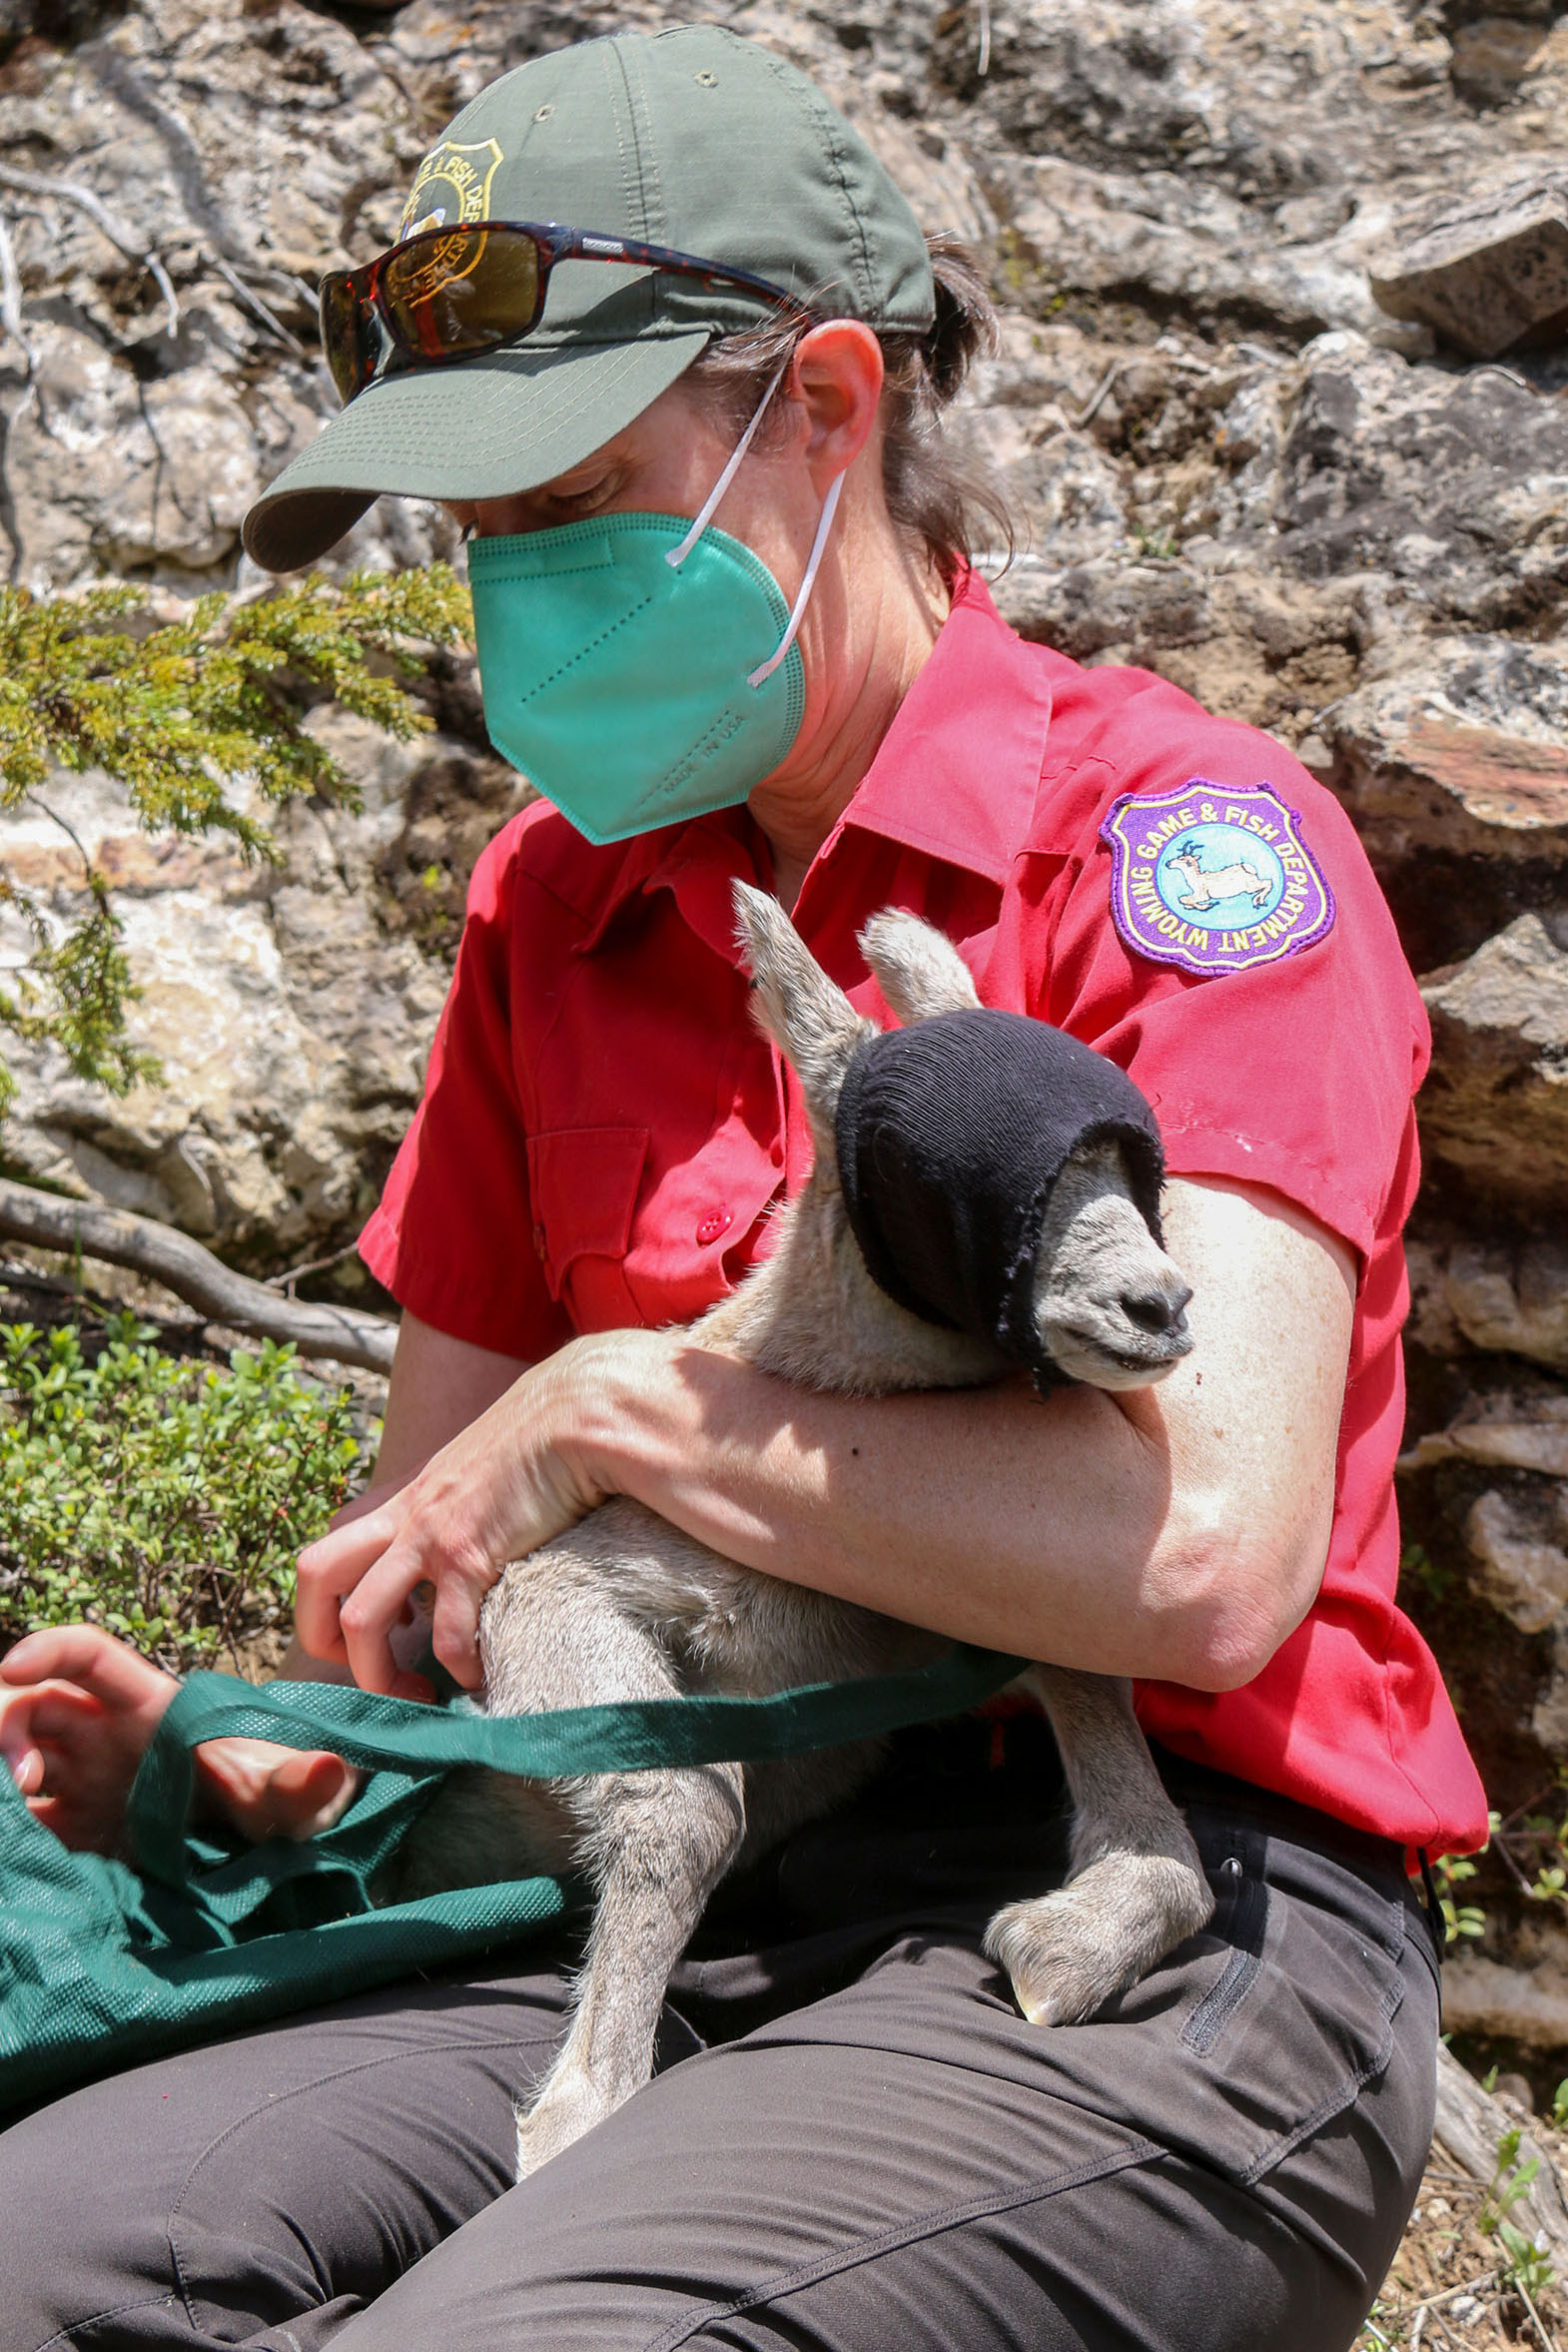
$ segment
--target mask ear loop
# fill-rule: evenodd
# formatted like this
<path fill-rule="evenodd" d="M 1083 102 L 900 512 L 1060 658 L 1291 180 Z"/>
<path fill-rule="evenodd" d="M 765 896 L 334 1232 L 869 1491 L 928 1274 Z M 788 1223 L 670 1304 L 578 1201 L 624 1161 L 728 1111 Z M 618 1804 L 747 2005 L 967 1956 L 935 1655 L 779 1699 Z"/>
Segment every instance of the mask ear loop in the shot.
<path fill-rule="evenodd" d="M 844 476 L 842 472 L 834 478 L 826 496 L 803 578 L 783 636 L 774 654 L 746 677 L 748 686 L 757 689 L 781 665 L 790 650 L 802 621 L 814 585 L 843 485 Z"/>
<path fill-rule="evenodd" d="M 790 355 L 782 361 L 769 383 L 759 405 L 685 536 L 676 548 L 666 552 L 665 561 L 675 570 L 681 566 L 706 528 L 741 464 L 773 394 L 790 365 Z"/>

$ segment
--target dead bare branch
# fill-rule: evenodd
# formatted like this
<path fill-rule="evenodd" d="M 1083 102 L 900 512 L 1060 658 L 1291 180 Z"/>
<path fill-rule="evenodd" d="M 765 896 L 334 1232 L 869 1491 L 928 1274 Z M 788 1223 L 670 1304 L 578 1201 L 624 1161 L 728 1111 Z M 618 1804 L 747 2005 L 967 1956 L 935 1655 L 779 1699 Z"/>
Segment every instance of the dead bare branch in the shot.
<path fill-rule="evenodd" d="M 241 300 L 266 327 L 298 358 L 307 358 L 306 348 L 262 298 L 221 255 L 214 254 L 210 257 L 212 265 Z"/>
<path fill-rule="evenodd" d="M 166 306 L 166 332 L 172 337 L 177 333 L 180 320 L 179 300 L 160 256 L 116 218 L 89 187 L 61 177 L 31 172 L 15 166 L 0 164 L 0 184 L 22 193 L 68 203 L 85 213 L 124 257 L 146 268 L 157 286 Z"/>
<path fill-rule="evenodd" d="M 1472 2180 L 1487 2186 L 1495 2176 L 1499 2140 L 1518 2120 L 1458 2063 L 1444 2044 L 1439 2044 L 1437 2060 L 1437 2105 L 1434 2139 Z M 1568 2199 L 1548 2147 L 1524 2128 L 1518 2147 L 1519 2159 L 1539 2158 L 1539 2169 L 1520 2203 L 1559 2271 L 1568 2269 Z"/>
<path fill-rule="evenodd" d="M 26 335 L 21 304 L 21 281 L 9 226 L 0 215 L 0 326 L 24 353 L 30 377 L 35 364 L 34 356 Z"/>
<path fill-rule="evenodd" d="M 10 1179 L 0 1178 L 0 1236 L 85 1255 L 148 1275 L 204 1315 L 246 1333 L 295 1345 L 302 1356 L 334 1360 L 383 1372 L 391 1367 L 397 1326 L 388 1318 L 355 1308 L 299 1301 L 238 1273 L 192 1237 L 144 1216 L 68 1199 Z"/>
<path fill-rule="evenodd" d="M 1558 2352 L 1555 2340 L 1545 2325 L 1521 2278 L 1515 2278 L 1512 2283 L 1514 2291 L 1522 2301 L 1538 2336 L 1544 2352 Z"/>

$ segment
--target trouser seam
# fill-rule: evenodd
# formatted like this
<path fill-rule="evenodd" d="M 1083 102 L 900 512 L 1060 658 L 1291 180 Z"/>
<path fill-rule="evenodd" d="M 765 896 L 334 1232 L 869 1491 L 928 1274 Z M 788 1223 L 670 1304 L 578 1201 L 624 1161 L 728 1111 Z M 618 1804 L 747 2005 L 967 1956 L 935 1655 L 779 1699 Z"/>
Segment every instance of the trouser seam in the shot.
<path fill-rule="evenodd" d="M 85 2318 L 75 2319 L 37 2347 L 37 2352 L 52 2352 L 55 2346 L 68 2345 L 77 2332 L 97 2327 L 105 2322 L 121 2318 L 130 2312 L 170 2305 L 178 2299 L 173 2294 L 165 2293 L 159 2295 L 139 2298 Z"/>
<path fill-rule="evenodd" d="M 922 2239 L 937 2236 L 966 2223 L 1017 2208 L 1164 2157 L 1170 2152 L 1153 2141 L 1138 2139 L 1123 2143 L 1112 2155 L 1096 2158 L 1042 2180 L 941 2207 L 792 2267 L 725 2301 L 706 2304 L 672 2323 L 643 2347 L 643 2352 L 673 2352 L 711 2322 L 727 2320 Z"/>
<path fill-rule="evenodd" d="M 388 2065 L 403 2064 L 416 2051 L 439 2053 L 448 2046 L 439 2039 L 403 2047 L 318 2074 L 281 2092 L 257 2100 L 199 2152 L 192 2162 L 167 2215 L 165 2232 L 175 2283 L 188 2320 L 194 2331 L 200 2324 L 174 2227 L 199 2170 L 229 2139 L 250 2126 L 263 2113 L 275 2113 L 292 2100 Z M 463 2045 L 470 2049 L 518 2049 L 535 2036 L 475 2037 Z M 64 2331 L 50 2342 L 60 2342 Z"/>

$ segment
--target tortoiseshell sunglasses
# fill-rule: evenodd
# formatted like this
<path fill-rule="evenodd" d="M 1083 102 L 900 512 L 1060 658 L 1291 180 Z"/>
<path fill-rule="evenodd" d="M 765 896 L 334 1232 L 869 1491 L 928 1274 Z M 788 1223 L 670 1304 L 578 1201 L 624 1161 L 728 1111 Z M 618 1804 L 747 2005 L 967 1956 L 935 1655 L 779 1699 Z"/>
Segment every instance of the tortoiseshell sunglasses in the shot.
<path fill-rule="evenodd" d="M 796 298 L 758 276 L 670 249 L 553 224 L 486 222 L 423 230 L 356 269 L 329 273 L 320 288 L 321 341 L 333 382 L 346 404 L 389 368 L 437 366 L 517 343 L 534 331 L 542 317 L 550 273 L 561 260 L 599 261 L 700 279 L 707 284 L 735 287 L 775 307 L 807 314 Z"/>

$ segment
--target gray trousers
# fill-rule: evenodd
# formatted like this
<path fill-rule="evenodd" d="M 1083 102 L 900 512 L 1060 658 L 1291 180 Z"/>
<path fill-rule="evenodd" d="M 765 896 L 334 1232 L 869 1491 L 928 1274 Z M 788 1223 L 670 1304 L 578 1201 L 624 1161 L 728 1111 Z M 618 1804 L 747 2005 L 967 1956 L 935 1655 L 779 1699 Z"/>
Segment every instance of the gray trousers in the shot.
<path fill-rule="evenodd" d="M 560 2032 L 569 1951 L 543 1948 L 345 2002 L 93 2084 L 0 2132 L 0 2352 L 247 2346 L 285 2352 L 673 2352 L 683 2346 L 831 2352 L 1343 2352 L 1372 2301 L 1415 2195 L 1431 2129 L 1437 2004 L 1435 1945 L 1395 1850 L 1227 1781 L 1173 1768 L 1218 1899 L 1212 1927 L 1087 2025 L 1048 2031 L 1026 2024 L 978 1944 L 991 1907 L 1060 1870 L 1060 1825 L 1042 1820 L 1043 1726 L 1009 1726 L 1018 1764 L 987 1774 L 963 1746 L 989 1726 L 905 1739 L 894 1769 L 849 1815 L 804 1833 L 720 1905 L 671 1985 L 655 2080 L 625 2108 L 521 2187 L 509 2187 L 513 2097 L 546 2066 Z"/>

